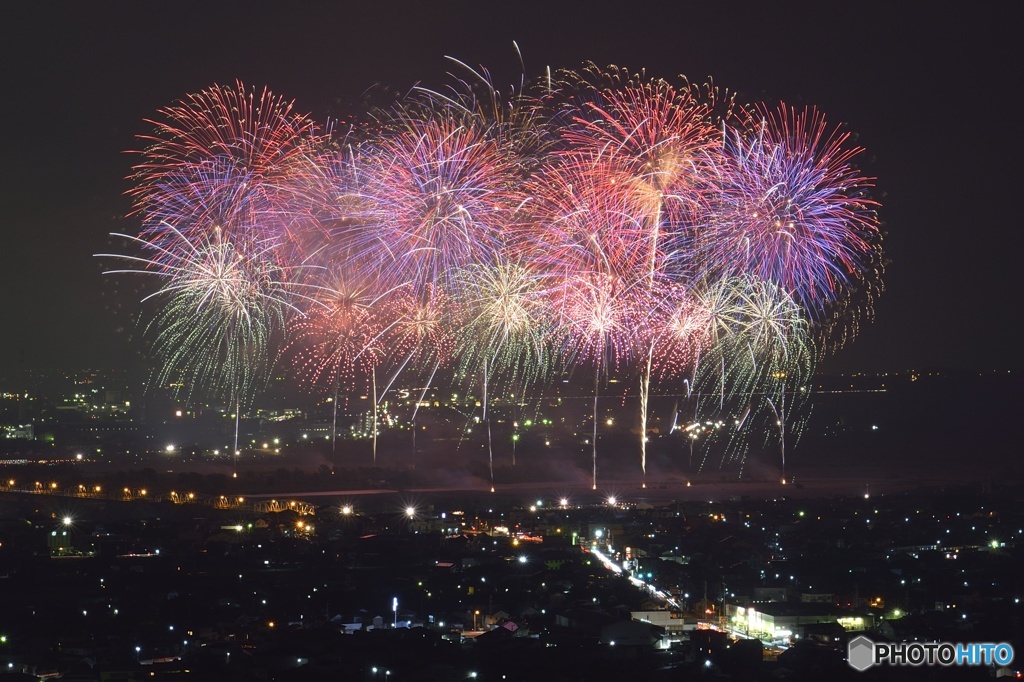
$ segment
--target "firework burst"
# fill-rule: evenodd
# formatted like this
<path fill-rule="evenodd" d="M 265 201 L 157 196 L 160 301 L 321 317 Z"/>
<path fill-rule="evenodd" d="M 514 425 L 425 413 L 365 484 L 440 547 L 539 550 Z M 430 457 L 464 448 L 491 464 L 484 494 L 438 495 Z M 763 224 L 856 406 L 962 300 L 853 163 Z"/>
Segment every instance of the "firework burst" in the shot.
<path fill-rule="evenodd" d="M 863 150 L 848 145 L 850 136 L 829 126 L 824 116 L 815 109 L 797 110 L 783 105 L 773 111 L 762 108 L 745 111 L 738 129 L 728 131 L 721 198 L 707 229 L 693 242 L 697 258 L 714 277 L 750 275 L 779 285 L 804 307 L 812 320 L 821 321 L 852 289 L 877 286 L 873 277 L 880 237 L 876 214 L 877 204 L 865 195 L 873 181 L 861 175 L 852 164 Z"/>
<path fill-rule="evenodd" d="M 265 89 L 258 94 L 238 81 L 234 87 L 215 85 L 159 112 L 162 118 L 150 121 L 155 131 L 138 137 L 148 145 L 140 154 L 143 160 L 135 166 L 134 186 L 129 193 L 135 200 L 135 210 L 147 224 L 158 225 L 163 222 L 183 226 L 183 231 L 208 225 L 235 226 L 261 230 L 260 237 L 289 235 L 308 227 L 317 209 L 313 194 L 308 193 L 309 179 L 322 175 L 317 157 L 326 140 L 312 120 L 293 111 L 293 104 Z"/>
<path fill-rule="evenodd" d="M 644 289 L 636 287 L 612 274 L 597 272 L 578 274 L 563 284 L 556 306 L 555 335 L 568 363 L 590 363 L 594 369 L 594 391 L 592 421 L 592 487 L 597 489 L 597 443 L 598 407 L 601 379 L 628 362 L 633 355 L 642 318 L 640 311 L 646 308 Z"/>
<path fill-rule="evenodd" d="M 499 379 L 498 385 L 510 386 L 513 392 L 525 390 L 543 377 L 550 364 L 549 329 L 544 314 L 544 294 L 542 279 L 521 264 L 506 261 L 497 257 L 492 265 L 475 265 L 458 273 L 460 309 L 464 314 L 460 333 L 457 338 L 461 373 L 481 377 L 483 392 L 483 420 L 488 440 L 488 459 L 492 491 L 494 486 L 493 449 L 488 408 L 493 379 Z"/>
<path fill-rule="evenodd" d="M 289 349 L 298 378 L 305 386 L 325 388 L 335 391 L 355 387 L 356 375 L 380 363 L 384 352 L 381 333 L 384 323 L 381 312 L 378 308 L 379 298 L 368 288 L 352 283 L 343 273 L 333 273 L 328 286 L 318 287 L 303 316 L 295 318 L 289 326 Z"/>
<path fill-rule="evenodd" d="M 304 316 L 294 318 L 289 327 L 289 351 L 299 380 L 306 386 L 326 389 L 333 394 L 332 450 L 336 447 L 337 425 L 337 414 L 340 393 L 355 388 L 358 373 L 373 378 L 375 387 L 375 371 L 385 354 L 382 331 L 386 322 L 379 306 L 381 298 L 365 286 L 354 282 L 342 270 L 330 273 L 327 286 L 318 286 Z"/>
<path fill-rule="evenodd" d="M 783 465 L 785 461 L 785 420 L 806 398 L 816 355 L 804 311 L 787 292 L 774 284 L 748 277 L 740 277 L 715 282 L 704 291 L 703 303 L 709 314 L 707 332 L 709 342 L 694 369 L 694 384 L 701 400 L 701 411 L 733 423 L 724 457 L 742 462 L 746 453 L 746 442 L 742 436 L 750 430 L 767 407 L 775 416 L 775 431 L 779 431 Z M 785 404 L 789 395 L 789 412 Z"/>
<path fill-rule="evenodd" d="M 503 376 L 509 385 L 523 387 L 542 379 L 550 365 L 549 327 L 544 306 L 546 293 L 544 279 L 521 264 L 496 258 L 492 265 L 475 265 L 460 271 L 457 277 L 460 308 L 464 313 L 458 340 L 460 363 L 464 372 L 472 373 L 487 360 L 492 375 Z"/>
<path fill-rule="evenodd" d="M 166 223 L 161 233 L 150 232 L 147 239 L 118 235 L 131 241 L 143 254 L 139 256 L 99 254 L 129 263 L 131 269 L 110 271 L 142 273 L 159 279 L 161 286 L 143 300 L 160 305 L 145 330 L 152 341 L 152 350 L 160 365 L 154 380 L 159 385 L 183 377 L 190 396 L 197 391 L 225 398 L 238 416 L 264 385 L 278 356 L 287 316 L 296 311 L 295 302 L 302 296 L 289 279 L 290 269 L 279 266 L 273 256 L 276 242 L 229 235 L 218 227 L 205 234 L 190 237 Z"/>
<path fill-rule="evenodd" d="M 565 97 L 558 116 L 567 123 L 561 131 L 562 154 L 573 159 L 573 166 L 587 165 L 588 181 L 601 193 L 615 196 L 623 214 L 629 216 L 630 229 L 624 232 L 627 239 L 635 241 L 633 269 L 646 272 L 645 295 L 654 302 L 685 280 L 692 268 L 687 251 L 682 248 L 697 226 L 709 203 L 708 197 L 714 189 L 721 143 L 716 124 L 732 110 L 731 98 L 712 87 L 697 87 L 684 80 L 680 86 L 615 67 L 602 70 L 590 63 L 582 72 L 563 72 L 561 91 L 555 98 Z M 649 331 L 646 348 L 637 349 L 640 362 L 640 460 L 646 486 L 647 425 L 652 368 L 663 360 L 656 358 L 656 332 Z"/>
<path fill-rule="evenodd" d="M 366 213 L 353 228 L 342 230 L 337 236 L 342 243 L 350 246 L 355 258 L 365 267 L 376 269 L 383 286 L 389 288 L 408 282 L 419 292 L 429 284 L 438 284 L 450 292 L 451 279 L 459 269 L 481 261 L 501 248 L 504 230 L 521 200 L 513 192 L 516 167 L 483 126 L 464 121 L 444 110 L 425 118 L 415 118 L 400 109 L 393 120 L 387 123 L 384 134 L 359 147 L 351 161 L 354 180 L 343 201 L 361 206 Z"/>
<path fill-rule="evenodd" d="M 632 213 L 646 225 L 653 242 L 652 255 L 660 249 L 659 239 L 667 229 L 669 238 L 673 232 L 693 229 L 708 205 L 707 195 L 716 185 L 716 169 L 721 148 L 721 135 L 717 126 L 732 114 L 732 97 L 712 86 L 697 86 L 683 79 L 680 85 L 616 67 L 601 69 L 590 63 L 582 72 L 564 72 L 562 83 L 570 98 L 561 108 L 560 118 L 572 122 L 562 129 L 563 148 L 585 156 L 601 168 L 604 181 L 629 198 Z M 658 263 L 652 258 L 651 269 Z"/>

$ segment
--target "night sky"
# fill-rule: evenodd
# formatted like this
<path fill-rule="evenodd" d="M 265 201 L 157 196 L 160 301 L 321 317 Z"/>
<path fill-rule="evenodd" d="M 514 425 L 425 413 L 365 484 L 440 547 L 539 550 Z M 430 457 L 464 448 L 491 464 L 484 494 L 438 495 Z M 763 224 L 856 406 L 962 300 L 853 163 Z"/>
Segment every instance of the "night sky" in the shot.
<path fill-rule="evenodd" d="M 741 101 L 765 100 L 818 105 L 833 123 L 845 123 L 867 150 L 860 167 L 877 181 L 889 265 L 874 322 L 822 366 L 827 371 L 899 371 L 912 368 L 1020 369 L 1017 334 L 1020 288 L 1018 188 L 1021 139 L 1015 127 L 1019 79 L 1016 18 L 996 3 L 965 3 L 953 9 L 924 3 L 506 2 L 44 2 L 4 2 L 0 11 L 0 129 L 3 133 L 0 199 L 0 371 L 39 367 L 118 367 L 141 349 L 132 337 L 132 302 L 123 283 L 104 282 L 103 264 L 91 254 L 111 250 L 108 232 L 136 230 L 125 195 L 136 141 L 158 109 L 215 83 L 266 86 L 318 121 L 351 110 L 363 91 L 379 82 L 402 90 L 416 83 L 442 85 L 452 57 L 491 69 L 500 84 L 519 80 L 520 68 L 513 41 L 521 47 L 528 78 L 542 74 L 545 67 L 579 67 L 585 60 L 628 67 L 671 79 L 679 73 L 736 91 Z"/>

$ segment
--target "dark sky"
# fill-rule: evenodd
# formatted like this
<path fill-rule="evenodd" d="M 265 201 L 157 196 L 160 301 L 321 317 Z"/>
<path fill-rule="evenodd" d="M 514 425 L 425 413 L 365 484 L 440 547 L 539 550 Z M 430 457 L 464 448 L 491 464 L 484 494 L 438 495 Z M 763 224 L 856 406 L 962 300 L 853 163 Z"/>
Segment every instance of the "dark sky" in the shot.
<path fill-rule="evenodd" d="M 94 253 L 109 250 L 107 233 L 132 230 L 125 193 L 135 135 L 149 131 L 143 119 L 191 92 L 238 79 L 296 100 L 296 108 L 321 121 L 377 82 L 404 89 L 416 82 L 442 84 L 448 55 L 493 69 L 501 84 L 520 74 L 513 40 L 522 48 L 528 76 L 540 75 L 545 67 L 577 67 L 585 60 L 645 69 L 654 76 L 712 78 L 747 101 L 765 99 L 818 105 L 833 122 L 844 122 L 867 150 L 861 169 L 877 178 L 890 265 L 874 322 L 824 365 L 829 371 L 897 371 L 912 368 L 1018 369 L 1019 294 L 1018 235 L 1021 141 L 1015 126 L 1020 78 L 1015 16 L 985 1 L 940 9 L 937 3 L 855 2 L 506 2 L 191 2 L 31 2 L 3 2 L 0 11 L 0 118 L 4 137 L 0 184 L 0 372 L 20 367 L 118 366 L 139 349 L 119 327 L 131 327 L 128 311 L 118 311 Z"/>

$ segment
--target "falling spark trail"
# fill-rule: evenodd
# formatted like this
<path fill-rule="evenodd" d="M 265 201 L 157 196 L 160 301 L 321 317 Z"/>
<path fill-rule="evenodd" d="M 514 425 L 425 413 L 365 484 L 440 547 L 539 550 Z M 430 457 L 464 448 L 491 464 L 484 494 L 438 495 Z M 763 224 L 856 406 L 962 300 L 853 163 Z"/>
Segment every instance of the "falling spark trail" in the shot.
<path fill-rule="evenodd" d="M 642 478 L 642 487 L 646 489 L 646 456 L 647 434 L 648 408 L 650 381 L 652 367 L 654 347 L 652 343 L 649 347 L 645 368 L 640 385 L 641 433 L 641 456 Z"/>
<path fill-rule="evenodd" d="M 494 479 L 493 456 L 490 422 L 488 416 L 488 382 L 489 360 L 486 356 L 484 359 L 483 378 L 483 418 L 487 433 L 490 485 L 491 492 L 494 492 Z"/>
<path fill-rule="evenodd" d="M 600 363 L 598 363 L 595 372 L 593 407 L 593 435 L 592 458 L 592 489 L 597 490 L 597 431 L 598 409 L 598 404 L 600 377 Z"/>
<path fill-rule="evenodd" d="M 424 401 L 426 394 L 429 389 L 434 377 L 440 366 L 440 361 L 438 361 L 430 375 L 421 393 L 420 398 L 415 407 L 411 418 L 413 434 L 412 445 L 413 447 L 414 467 L 415 469 L 416 441 L 416 419 L 420 406 Z"/>
<path fill-rule="evenodd" d="M 334 459 L 336 451 L 337 421 L 337 409 L 339 392 L 338 392 L 337 387 L 334 392 L 333 405 L 332 428 L 332 459 Z M 337 463 L 335 460 L 335 466 Z"/>
<path fill-rule="evenodd" d="M 238 400 L 236 397 L 235 410 L 234 448 L 233 450 L 234 468 L 234 473 L 237 473 L 238 468 L 239 446 L 240 416 L 240 405 Z"/>
<path fill-rule="evenodd" d="M 371 368 L 372 378 L 373 420 L 372 445 L 373 464 L 376 466 L 377 450 L 378 415 L 377 394 L 376 371 L 376 365 Z"/>

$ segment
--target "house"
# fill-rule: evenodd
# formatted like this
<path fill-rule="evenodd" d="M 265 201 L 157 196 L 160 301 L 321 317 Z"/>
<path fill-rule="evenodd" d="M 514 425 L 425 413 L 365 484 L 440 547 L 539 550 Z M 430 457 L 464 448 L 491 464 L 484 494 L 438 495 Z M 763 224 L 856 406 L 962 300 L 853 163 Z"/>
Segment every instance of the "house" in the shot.
<path fill-rule="evenodd" d="M 665 637 L 665 629 L 656 625 L 636 620 L 621 620 L 607 625 L 602 628 L 600 634 L 601 643 L 609 646 L 608 656 L 615 659 L 636 658 L 657 648 L 667 648 L 669 642 Z"/>

